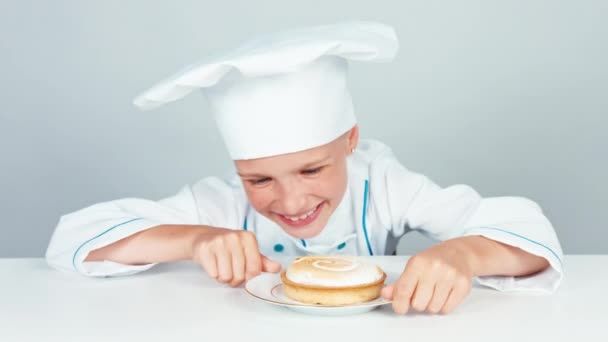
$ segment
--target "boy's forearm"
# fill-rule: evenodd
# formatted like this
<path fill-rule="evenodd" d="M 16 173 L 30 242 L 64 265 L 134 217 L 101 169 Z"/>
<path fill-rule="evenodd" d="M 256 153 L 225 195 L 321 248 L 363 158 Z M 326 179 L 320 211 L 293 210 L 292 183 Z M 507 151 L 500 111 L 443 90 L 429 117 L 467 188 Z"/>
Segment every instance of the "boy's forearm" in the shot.
<path fill-rule="evenodd" d="M 494 275 L 511 276 L 524 276 L 533 274 L 543 270 L 549 266 L 548 262 L 545 258 L 534 255 L 516 247 L 511 246 L 480 236 L 468 236 L 442 242 L 445 243 L 457 244 L 457 248 L 460 248 L 470 256 L 470 261 L 474 276 L 490 276 Z"/>
<path fill-rule="evenodd" d="M 161 225 L 137 233 L 96 250 L 91 251 L 84 261 L 101 261 L 108 260 L 120 263 L 132 265 L 166 262 L 191 259 L 192 242 L 197 234 L 201 233 L 207 229 L 214 229 L 206 226 L 188 225 Z"/>

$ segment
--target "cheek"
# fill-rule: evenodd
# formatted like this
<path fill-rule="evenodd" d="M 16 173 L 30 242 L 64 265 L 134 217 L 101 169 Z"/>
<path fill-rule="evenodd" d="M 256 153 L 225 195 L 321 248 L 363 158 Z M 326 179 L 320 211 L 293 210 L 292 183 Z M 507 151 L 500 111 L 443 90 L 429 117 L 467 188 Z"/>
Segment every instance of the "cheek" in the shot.
<path fill-rule="evenodd" d="M 332 196 L 333 197 L 335 201 L 341 201 L 347 186 L 346 179 L 345 177 L 335 177 L 337 178 L 333 181 L 331 186 Z"/>
<path fill-rule="evenodd" d="M 272 201 L 272 195 L 269 191 L 262 189 L 247 189 L 246 191 L 248 199 L 253 208 L 259 211 L 263 211 L 263 209 L 269 206 Z"/>
<path fill-rule="evenodd" d="M 323 198 L 324 197 L 337 201 L 341 200 L 343 194 L 346 188 L 346 175 L 345 170 L 337 169 L 339 170 L 332 170 L 333 172 L 329 173 L 323 177 L 323 181 L 319 182 L 318 193 L 323 194 Z"/>

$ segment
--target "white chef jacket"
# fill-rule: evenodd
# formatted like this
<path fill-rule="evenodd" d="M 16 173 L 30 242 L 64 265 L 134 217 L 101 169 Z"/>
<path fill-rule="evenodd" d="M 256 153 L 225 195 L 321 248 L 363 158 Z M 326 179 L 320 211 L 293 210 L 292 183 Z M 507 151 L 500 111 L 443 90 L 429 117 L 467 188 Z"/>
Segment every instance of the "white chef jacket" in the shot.
<path fill-rule="evenodd" d="M 479 283 L 501 290 L 555 290 L 561 281 L 563 253 L 553 227 L 536 203 L 522 197 L 505 197 L 483 198 L 469 186 L 459 185 L 441 188 L 424 176 L 405 169 L 386 145 L 372 140 L 362 140 L 357 149 L 348 159 L 348 185 L 343 199 L 320 234 L 310 239 L 297 239 L 288 235 L 275 223 L 255 211 L 249 204 L 240 180 L 235 174 L 225 179 L 214 177 L 206 178 L 191 186 L 186 186 L 174 196 L 158 201 L 134 198 L 127 198 L 96 204 L 61 217 L 49 245 L 46 255 L 48 263 L 55 268 L 73 271 L 89 276 L 114 276 L 131 274 L 146 270 L 155 265 L 125 265 L 110 261 L 98 262 L 84 262 L 88 253 L 140 231 L 164 224 L 193 224 L 247 230 L 255 233 L 262 253 L 267 256 L 324 254 L 345 255 L 384 255 L 393 253 L 400 237 L 411 231 L 418 231 L 435 240 L 445 240 L 462 236 L 479 235 L 519 248 L 548 260 L 550 267 L 538 274 L 522 277 L 497 276 L 477 278 Z"/>

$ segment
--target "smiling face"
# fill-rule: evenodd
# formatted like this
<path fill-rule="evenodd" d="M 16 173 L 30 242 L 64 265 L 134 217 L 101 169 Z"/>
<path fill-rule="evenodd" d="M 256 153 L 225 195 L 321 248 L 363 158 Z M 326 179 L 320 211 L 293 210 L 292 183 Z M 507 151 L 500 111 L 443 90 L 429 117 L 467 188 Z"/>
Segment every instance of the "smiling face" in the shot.
<path fill-rule="evenodd" d="M 235 164 L 242 181 L 249 200 L 256 211 L 278 224 L 284 231 L 294 237 L 304 239 L 314 237 L 322 231 L 331 215 L 340 203 L 346 190 L 347 182 L 347 165 L 346 158 L 356 146 L 358 141 L 358 127 L 356 126 L 345 134 L 328 144 L 298 152 L 263 158 L 247 160 L 236 160 Z"/>

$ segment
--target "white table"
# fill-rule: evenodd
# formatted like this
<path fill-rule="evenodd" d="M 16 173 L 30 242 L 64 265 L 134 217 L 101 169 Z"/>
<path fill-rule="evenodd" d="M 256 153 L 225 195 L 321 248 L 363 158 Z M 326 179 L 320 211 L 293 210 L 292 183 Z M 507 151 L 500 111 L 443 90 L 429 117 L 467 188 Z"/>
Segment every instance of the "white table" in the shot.
<path fill-rule="evenodd" d="M 567 256 L 564 263 L 566 276 L 558 292 L 551 295 L 535 293 L 501 293 L 487 288 L 474 288 L 465 302 L 451 315 L 410 314 L 399 316 L 392 314 L 390 304 L 364 314 L 335 317 L 311 316 L 260 301 L 250 296 L 241 288 L 233 289 L 214 282 L 192 263 L 188 262 L 160 265 L 142 274 L 120 278 L 93 279 L 49 269 L 43 259 L 0 259 L 0 341 L 244 341 L 326 341 L 330 340 L 393 341 L 608 341 L 608 255 L 596 256 Z M 376 257 L 372 260 L 383 265 L 388 273 L 401 271 L 407 257 Z"/>

